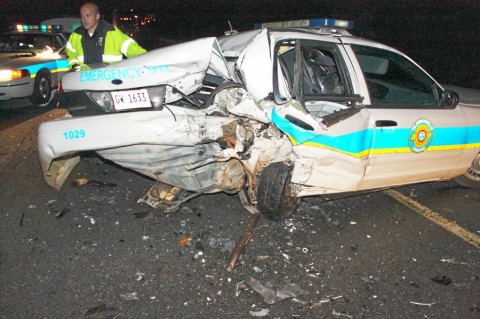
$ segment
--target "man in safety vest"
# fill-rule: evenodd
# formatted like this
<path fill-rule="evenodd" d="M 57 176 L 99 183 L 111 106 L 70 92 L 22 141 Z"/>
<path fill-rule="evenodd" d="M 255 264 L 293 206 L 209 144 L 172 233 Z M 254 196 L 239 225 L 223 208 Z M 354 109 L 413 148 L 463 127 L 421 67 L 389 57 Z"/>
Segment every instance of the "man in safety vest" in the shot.
<path fill-rule="evenodd" d="M 121 61 L 125 57 L 130 58 L 146 52 L 138 43 L 117 28 L 100 19 L 101 15 L 98 5 L 91 2 L 83 4 L 80 10 L 82 25 L 75 30 L 70 36 L 66 47 L 66 51 L 70 67 L 77 66 L 90 65 L 109 64 Z"/>

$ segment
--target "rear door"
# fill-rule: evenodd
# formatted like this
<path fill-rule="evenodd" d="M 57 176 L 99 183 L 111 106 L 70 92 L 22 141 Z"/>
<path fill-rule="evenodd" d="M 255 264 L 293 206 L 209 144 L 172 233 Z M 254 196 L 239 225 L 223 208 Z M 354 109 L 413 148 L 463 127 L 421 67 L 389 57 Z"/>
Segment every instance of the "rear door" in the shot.
<path fill-rule="evenodd" d="M 365 189 L 447 178 L 455 169 L 468 166 L 470 160 L 461 156 L 466 142 L 466 119 L 461 107 L 452 108 L 441 105 L 440 98 L 442 91 L 438 84 L 415 63 L 400 53 L 381 47 L 372 47 L 359 44 L 346 45 L 346 51 L 354 55 L 354 65 L 361 70 L 356 72 L 365 80 L 365 103 L 369 113 L 369 130 L 371 130 L 372 142 L 369 154 L 370 161 L 360 188 Z"/>

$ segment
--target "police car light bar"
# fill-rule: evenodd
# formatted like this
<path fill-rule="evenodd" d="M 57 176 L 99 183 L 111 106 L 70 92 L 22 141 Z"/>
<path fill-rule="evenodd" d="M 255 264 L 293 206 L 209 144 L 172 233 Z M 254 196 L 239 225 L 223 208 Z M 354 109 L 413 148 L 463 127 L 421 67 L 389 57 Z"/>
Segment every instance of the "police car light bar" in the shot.
<path fill-rule="evenodd" d="M 354 25 L 353 21 L 342 20 L 334 19 L 321 18 L 317 19 L 312 19 L 296 20 L 275 22 L 259 23 L 255 23 L 255 29 L 268 28 L 266 27 L 278 28 L 301 27 L 334 27 L 344 29 L 352 29 Z"/>
<path fill-rule="evenodd" d="M 16 27 L 19 32 L 37 31 L 41 30 L 40 31 L 46 32 L 54 30 L 61 30 L 64 28 L 60 25 L 24 25 L 18 24 Z"/>

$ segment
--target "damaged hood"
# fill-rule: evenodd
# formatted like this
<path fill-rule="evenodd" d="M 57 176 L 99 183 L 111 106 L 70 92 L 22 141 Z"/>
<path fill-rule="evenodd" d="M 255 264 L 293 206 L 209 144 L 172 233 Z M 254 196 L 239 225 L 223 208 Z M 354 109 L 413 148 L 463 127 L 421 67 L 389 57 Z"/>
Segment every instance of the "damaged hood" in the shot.
<path fill-rule="evenodd" d="M 183 88 L 180 80 L 190 76 L 197 78 L 200 74 L 202 79 L 207 73 L 227 79 L 231 79 L 224 56 L 222 54 L 216 38 L 210 37 L 178 44 L 154 50 L 103 68 L 93 69 L 85 71 L 66 73 L 62 80 L 62 87 L 65 92 L 76 90 L 114 90 L 122 90 L 136 88 L 147 83 L 151 86 L 166 84 L 175 85 L 179 89 L 185 92 L 194 90 L 202 84 L 194 81 L 193 87 Z"/>
<path fill-rule="evenodd" d="M 248 31 L 225 37 L 219 39 L 221 47 L 225 56 L 236 60 L 236 67 L 240 72 L 243 84 L 246 86 L 248 92 L 255 100 L 259 101 L 266 98 L 273 91 L 272 62 L 271 44 L 269 34 L 267 29 Z"/>

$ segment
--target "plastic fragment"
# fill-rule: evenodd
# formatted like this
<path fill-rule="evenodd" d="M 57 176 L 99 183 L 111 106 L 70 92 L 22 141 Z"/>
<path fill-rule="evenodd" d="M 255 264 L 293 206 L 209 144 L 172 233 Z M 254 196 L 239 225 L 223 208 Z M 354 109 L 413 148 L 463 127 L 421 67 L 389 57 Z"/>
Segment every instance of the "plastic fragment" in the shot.
<path fill-rule="evenodd" d="M 430 307 L 434 305 L 435 303 L 436 302 L 430 303 L 423 303 L 410 301 L 410 304 L 418 305 L 422 306 L 426 306 Z"/>
<path fill-rule="evenodd" d="M 293 298 L 305 293 L 305 291 L 295 284 L 290 283 L 282 284 L 277 285 L 269 281 L 265 282 L 259 281 L 252 278 L 245 282 L 250 288 L 262 296 L 267 304 L 273 304 L 283 300 Z"/>
<path fill-rule="evenodd" d="M 265 308 L 263 309 L 262 309 L 258 311 L 249 311 L 250 315 L 253 317 L 263 317 L 268 315 L 269 311 L 270 310 Z"/>
<path fill-rule="evenodd" d="M 201 238 L 202 242 L 207 242 L 210 247 L 215 249 L 218 248 L 223 252 L 231 252 L 233 251 L 235 246 L 235 242 L 232 240 L 227 238 L 223 238 L 218 235 L 213 234 L 206 232 L 202 234 Z"/>
<path fill-rule="evenodd" d="M 353 318 L 353 316 L 343 313 L 338 312 L 334 310 L 333 309 L 332 315 L 333 315 L 337 317 L 342 317 Z"/>
<path fill-rule="evenodd" d="M 65 208 L 61 210 L 54 209 L 53 211 L 52 211 L 54 215 L 57 219 L 62 217 L 71 210 L 68 209 L 70 208 Z"/>
<path fill-rule="evenodd" d="M 192 239 L 191 237 L 187 236 L 183 237 L 183 238 L 179 240 L 180 244 L 184 246 L 188 245 Z"/>
<path fill-rule="evenodd" d="M 138 294 L 135 292 L 131 292 L 133 293 L 129 293 L 121 294 L 120 297 L 125 300 L 129 301 L 134 300 L 138 300 Z"/>
<path fill-rule="evenodd" d="M 145 277 L 145 273 L 141 272 L 136 272 L 137 279 L 135 280 L 140 281 L 142 281 Z"/>

